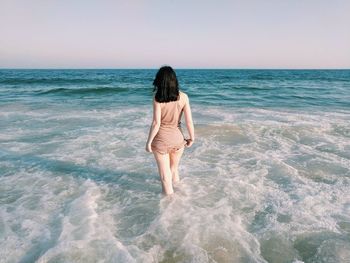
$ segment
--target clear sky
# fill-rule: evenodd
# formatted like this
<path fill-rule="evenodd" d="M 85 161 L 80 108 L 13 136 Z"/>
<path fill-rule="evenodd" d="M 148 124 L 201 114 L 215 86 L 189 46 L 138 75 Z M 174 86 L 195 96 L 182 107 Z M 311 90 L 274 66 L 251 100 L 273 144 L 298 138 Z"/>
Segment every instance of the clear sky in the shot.
<path fill-rule="evenodd" d="M 177 68 L 350 68 L 350 0 L 184 0 L 124 0 L 0 0 L 0 68 L 157 68 L 165 63 Z"/>

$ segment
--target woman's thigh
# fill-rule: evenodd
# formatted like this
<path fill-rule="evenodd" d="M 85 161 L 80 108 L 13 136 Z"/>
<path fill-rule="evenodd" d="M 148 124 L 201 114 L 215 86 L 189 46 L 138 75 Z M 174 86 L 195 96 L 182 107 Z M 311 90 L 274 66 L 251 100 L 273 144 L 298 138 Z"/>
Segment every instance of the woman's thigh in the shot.
<path fill-rule="evenodd" d="M 184 151 L 184 147 L 180 148 L 179 150 L 170 152 L 169 154 L 170 162 L 170 166 L 173 167 L 177 167 L 179 163 L 181 158 Z"/>
<path fill-rule="evenodd" d="M 162 154 L 155 151 L 153 151 L 154 156 L 156 160 L 159 171 L 159 173 L 166 173 L 170 168 L 170 159 L 169 154 Z"/>

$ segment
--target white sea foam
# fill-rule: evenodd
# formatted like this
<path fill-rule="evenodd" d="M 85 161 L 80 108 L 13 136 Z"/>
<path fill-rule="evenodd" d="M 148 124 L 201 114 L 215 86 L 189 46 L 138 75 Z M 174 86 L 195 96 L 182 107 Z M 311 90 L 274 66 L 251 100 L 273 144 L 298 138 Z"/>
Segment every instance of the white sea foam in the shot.
<path fill-rule="evenodd" d="M 50 262 L 59 259 L 70 262 L 73 261 L 77 262 L 100 261 L 100 258 L 108 262 L 133 262 L 133 259 L 127 250 L 113 235 L 112 231 L 114 224 L 109 215 L 104 213 L 98 214 L 96 210 L 98 206 L 97 202 L 101 195 L 99 187 L 89 179 L 83 185 L 86 189 L 83 195 L 72 201 L 67 209 L 67 213 L 62 217 L 62 229 L 56 245 L 39 258 L 38 262 Z"/>
<path fill-rule="evenodd" d="M 192 148 L 186 149 L 180 168 L 181 182 L 175 187 L 175 196 L 162 198 L 156 165 L 152 155 L 145 152 L 144 148 L 150 123 L 151 111 L 146 107 L 89 111 L 67 109 L 64 115 L 53 110 L 44 112 L 29 109 L 16 115 L 25 115 L 28 119 L 19 121 L 4 128 L 1 139 L 0 165 L 5 176 L 0 177 L 1 199 L 0 244 L 2 248 L 0 256 L 5 262 L 22 261 L 54 262 L 59 259 L 64 262 L 85 262 L 92 260 L 103 262 L 156 262 L 173 260 L 183 262 L 275 262 L 284 257 L 291 262 L 334 262 L 347 262 L 349 244 L 347 236 L 350 231 L 350 165 L 349 112 L 308 112 L 256 109 L 243 109 L 231 110 L 193 105 L 193 109 L 197 138 Z M 10 107 L 6 116 L 11 116 Z"/>

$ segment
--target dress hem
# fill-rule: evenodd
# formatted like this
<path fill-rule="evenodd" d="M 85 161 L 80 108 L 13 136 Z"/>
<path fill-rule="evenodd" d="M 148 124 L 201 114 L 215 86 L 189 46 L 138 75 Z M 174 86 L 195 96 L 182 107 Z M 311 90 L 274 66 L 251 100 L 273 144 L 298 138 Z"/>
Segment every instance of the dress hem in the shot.
<path fill-rule="evenodd" d="M 152 151 L 159 152 L 157 153 L 164 154 L 168 154 L 172 151 L 174 150 L 176 151 L 182 148 L 186 145 L 186 141 L 184 139 L 184 142 L 178 146 L 165 147 L 168 149 L 165 151 L 163 151 L 158 148 L 159 147 L 153 147 L 155 146 L 151 145 Z"/>

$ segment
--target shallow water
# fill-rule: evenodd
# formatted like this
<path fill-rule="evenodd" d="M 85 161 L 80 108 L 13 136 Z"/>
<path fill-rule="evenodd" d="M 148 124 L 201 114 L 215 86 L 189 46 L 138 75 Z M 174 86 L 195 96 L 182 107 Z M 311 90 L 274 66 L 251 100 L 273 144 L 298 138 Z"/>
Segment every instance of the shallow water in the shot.
<path fill-rule="evenodd" d="M 152 114 L 150 102 L 154 70 L 0 70 L 0 262 L 350 262 L 350 71 L 278 71 L 178 70 L 178 76 L 184 91 L 190 95 L 197 139 L 192 148 L 186 149 L 180 168 L 181 180 L 175 188 L 175 196 L 163 198 L 154 158 L 144 150 Z"/>

